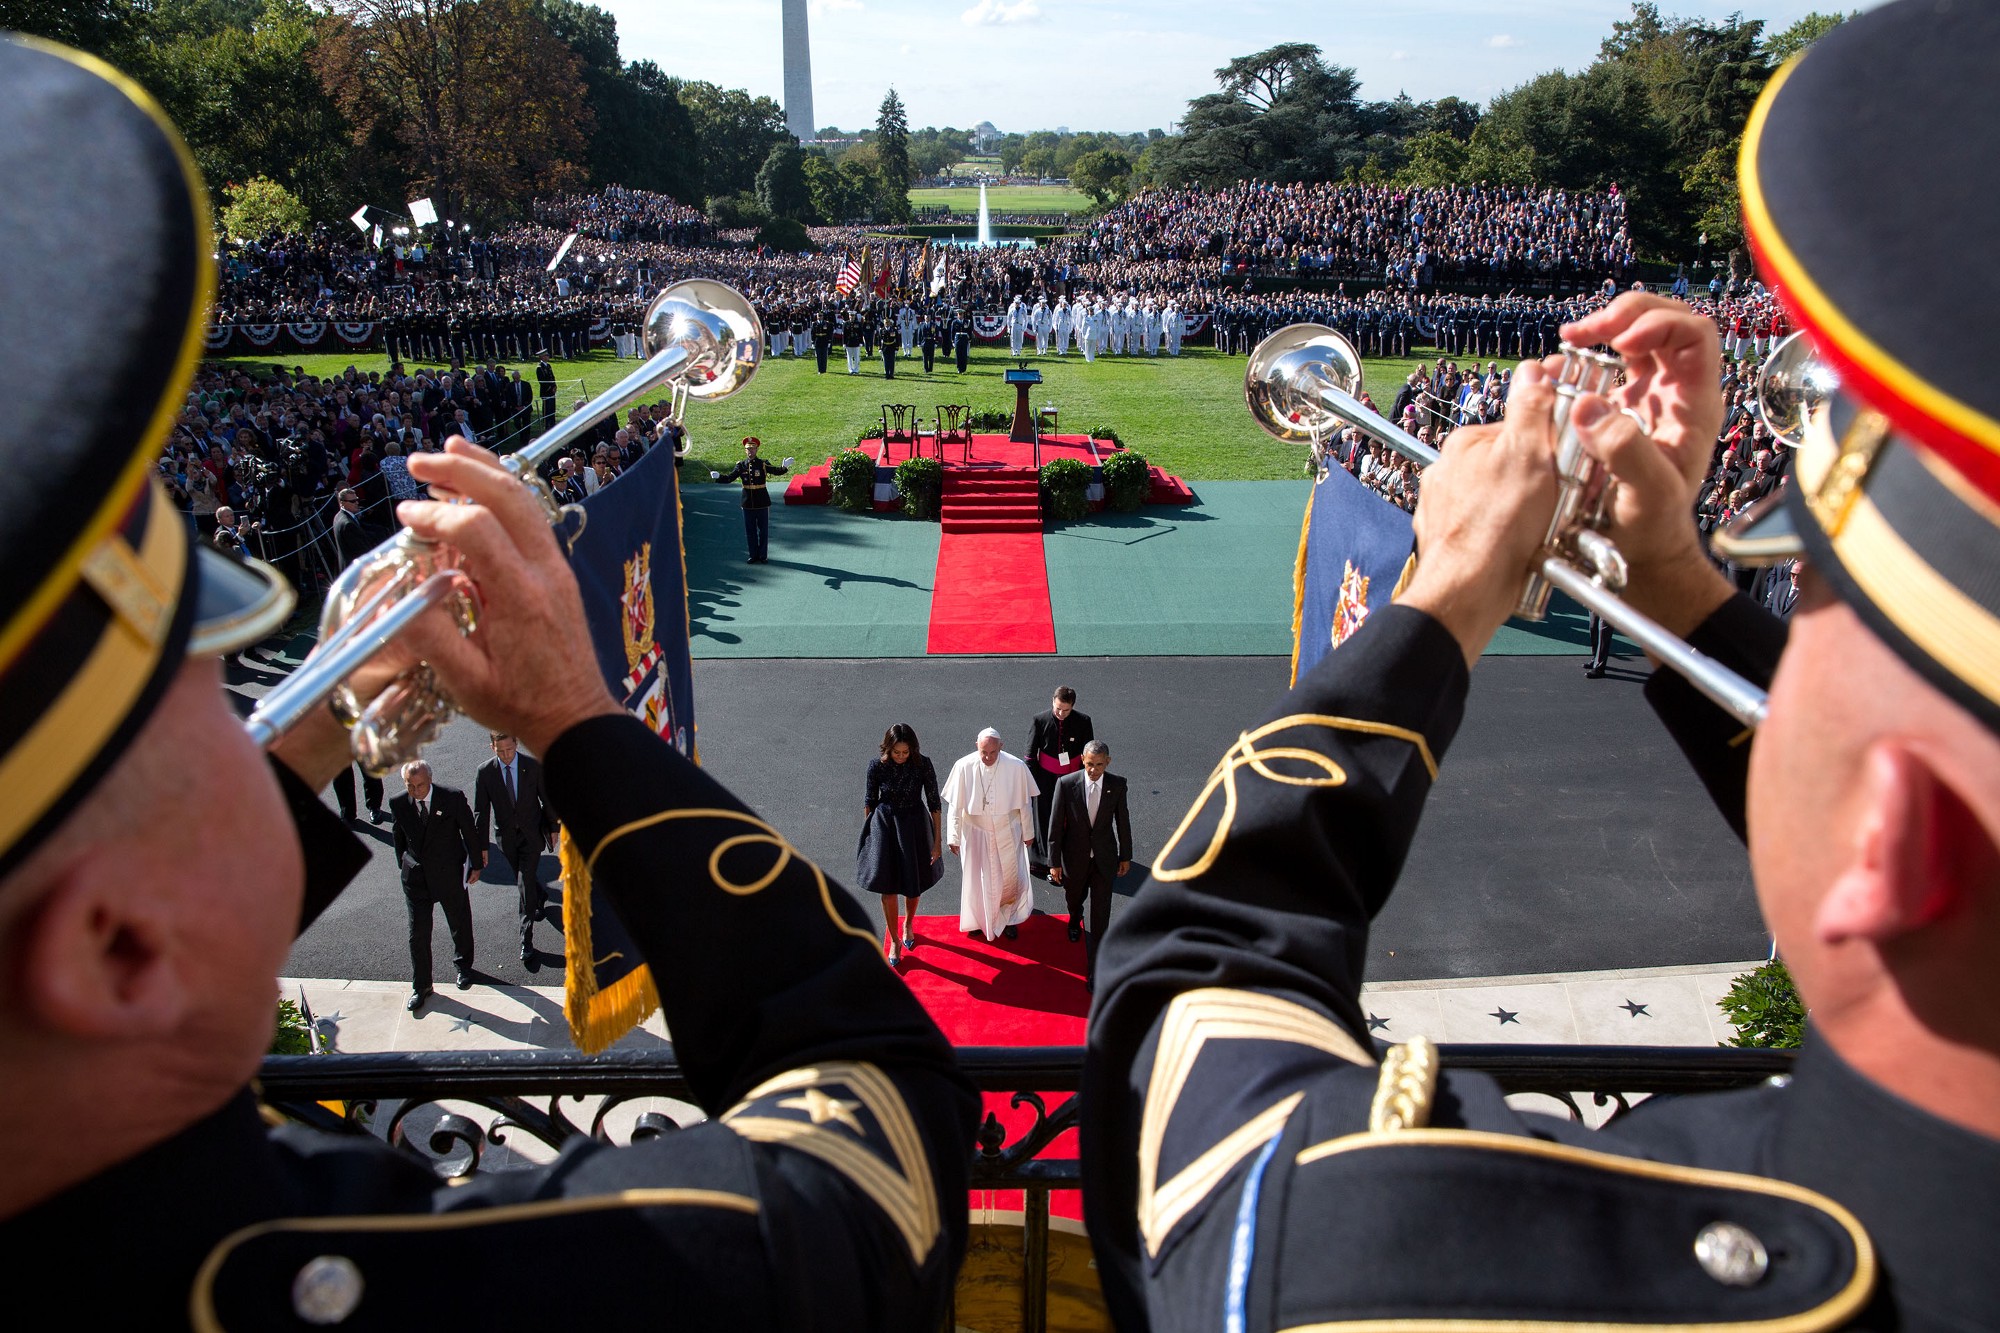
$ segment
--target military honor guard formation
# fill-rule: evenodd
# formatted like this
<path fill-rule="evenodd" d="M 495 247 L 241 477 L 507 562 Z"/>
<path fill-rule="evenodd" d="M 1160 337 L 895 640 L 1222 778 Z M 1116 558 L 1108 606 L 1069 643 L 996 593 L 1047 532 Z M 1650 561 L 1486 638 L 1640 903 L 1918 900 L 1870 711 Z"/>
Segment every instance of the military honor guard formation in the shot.
<path fill-rule="evenodd" d="M 1785 486 L 1714 526 L 1713 548 L 1744 568 L 1796 561 L 1790 619 L 1775 618 L 1715 566 L 1691 512 L 1725 418 L 1717 324 L 1671 297 L 1638 291 L 1571 313 L 1526 300 L 1428 310 L 1473 355 L 1521 355 L 1500 422 L 1459 424 L 1414 503 L 1415 559 L 1398 589 L 1274 700 L 1213 699 L 1241 725 L 1135 893 L 1112 915 L 1110 886 L 1134 861 L 1126 784 L 1067 686 L 1016 744 L 990 726 L 941 777 L 906 724 L 890 728 L 869 770 L 856 887 L 882 896 L 883 924 L 702 767 L 660 658 L 681 585 L 664 552 L 631 556 L 607 595 L 572 567 L 593 529 L 525 464 L 459 438 L 406 464 L 427 495 L 397 508 L 419 596 L 353 601 L 369 633 L 333 638 L 245 724 L 226 703 L 220 662 L 286 623 L 295 599 L 279 570 L 191 535 L 155 466 L 198 364 L 216 283 L 209 200 L 176 128 L 136 83 L 44 40 L 0 39 L 0 320 L 10 391 L 0 426 L 0 764 L 8 797 L 0 850 L 0 1248 L 22 1291 L 60 1274 L 60 1321 L 86 1328 L 622 1327 L 933 1330 L 946 1323 L 972 1223 L 966 1200 L 981 1102 L 950 1041 L 892 964 L 916 944 L 914 902 L 954 858 L 964 884 L 959 929 L 988 942 L 1024 935 L 1038 873 L 1059 887 L 1091 988 L 1077 1148 L 1093 1277 L 1119 1330 L 1968 1329 L 2000 1325 L 2000 442 L 2000 344 L 1974 312 L 2000 301 L 2000 266 L 1940 270 L 1932 256 L 2000 213 L 2000 8 L 1958 0 L 1893 0 L 1837 27 L 1773 77 L 1751 115 L 1737 172 L 1746 230 L 1764 278 L 1839 380 L 1805 422 Z M 1359 1001 L 1370 926 L 1391 903 L 1418 825 L 1479 695 L 1471 679 L 1533 570 L 1558 580 L 1571 562 L 1616 543 L 1623 603 L 1591 602 L 1658 659 L 1644 697 L 1747 849 L 1764 918 L 1811 1014 L 1792 1072 L 1732 1094 L 1655 1098 L 1602 1130 L 1521 1109 L 1420 1035 L 1384 1044 Z M 321 794 L 340 781 L 351 813 L 357 740 L 371 771 L 407 759 L 387 813 L 408 905 L 416 1007 L 430 992 L 432 906 L 442 907 L 462 985 L 474 962 L 465 887 L 493 844 L 518 873 L 521 953 L 549 914 L 539 857 L 560 855 L 568 949 L 611 997 L 642 963 L 702 1122 L 624 1145 L 577 1138 L 553 1162 L 444 1181 L 402 1149 L 261 1114 L 256 1080 L 287 946 L 337 903 L 368 851 Z M 1144 355 L 1177 342 L 1175 308 L 1100 309 L 1010 307 L 1008 342 Z M 668 356 L 690 385 L 728 391 L 746 327 L 714 284 L 682 299 Z M 491 755 L 465 793 L 435 779 L 414 751 L 450 707 L 489 729 Z M 1280 307 L 1222 312 L 1220 338 L 1312 312 L 1394 347 L 1414 312 Z M 736 467 L 751 562 L 766 560 L 769 462 L 751 437 Z M 1615 478 L 1594 536 L 1576 540 L 1578 456 Z M 1622 371 L 1580 388 L 1551 337 Z M 880 346 L 930 351 L 937 334 L 900 317 Z M 822 365 L 836 334 L 823 313 L 808 331 Z"/>

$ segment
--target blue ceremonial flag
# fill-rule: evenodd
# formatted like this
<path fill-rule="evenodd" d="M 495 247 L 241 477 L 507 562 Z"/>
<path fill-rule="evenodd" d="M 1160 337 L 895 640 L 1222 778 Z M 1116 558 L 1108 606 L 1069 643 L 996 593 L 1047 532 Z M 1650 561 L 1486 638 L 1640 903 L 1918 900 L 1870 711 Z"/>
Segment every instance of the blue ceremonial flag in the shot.
<path fill-rule="evenodd" d="M 658 446 L 584 503 L 584 528 L 569 552 L 599 666 L 615 698 L 684 754 L 697 759 L 681 513 L 673 450 Z M 566 1014 L 575 1044 L 589 1052 L 604 1049 L 659 1007 L 653 978 L 615 912 L 591 886 L 581 853 L 564 833 L 562 848 L 566 961 Z"/>
<path fill-rule="evenodd" d="M 1315 483 L 1303 523 L 1294 576 L 1295 603 L 1292 684 L 1359 628 L 1374 608 L 1388 604 L 1415 562 L 1412 517 L 1335 464 Z"/>

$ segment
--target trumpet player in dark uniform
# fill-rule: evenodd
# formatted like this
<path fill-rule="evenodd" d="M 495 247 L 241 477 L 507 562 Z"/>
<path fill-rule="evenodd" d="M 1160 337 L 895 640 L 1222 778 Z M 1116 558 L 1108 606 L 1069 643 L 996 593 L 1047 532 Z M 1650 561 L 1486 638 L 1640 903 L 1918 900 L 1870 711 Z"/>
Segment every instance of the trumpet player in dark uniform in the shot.
<path fill-rule="evenodd" d="M 748 550 L 747 563 L 760 564 L 768 561 L 769 515 L 771 504 L 768 488 L 768 477 L 785 474 L 795 460 L 789 456 L 776 465 L 758 457 L 761 442 L 755 435 L 743 439 L 745 458 L 726 473 L 711 471 L 711 480 L 720 483 L 739 482 L 742 490 L 741 502 Z"/>
<path fill-rule="evenodd" d="M 1729 559 L 1806 558 L 1788 632 L 1710 566 L 1688 515 L 1722 420 L 1715 327 L 1677 302 L 1634 291 L 1564 330 L 1570 344 L 1613 348 L 1630 373 L 1617 402 L 1580 397 L 1570 421 L 1620 483 L 1608 532 L 1630 563 L 1633 607 L 1771 690 L 1755 735 L 1668 670 L 1654 673 L 1646 696 L 1747 841 L 1760 904 L 1811 1018 L 1791 1074 L 1734 1094 L 1656 1099 L 1601 1130 L 1511 1107 L 1490 1079 L 1452 1069 L 1426 1039 L 1391 1031 L 1380 1048 L 1358 996 L 1370 922 L 1387 901 L 1467 703 L 1469 676 L 1539 545 L 1554 504 L 1554 391 L 1542 365 L 1519 368 L 1504 425 L 1464 427 L 1423 480 L 1412 581 L 1231 747 L 1103 945 L 1082 1095 L 1085 1208 L 1112 1318 L 1120 1330 L 1691 1327 L 1941 1330 L 1992 1326 L 2000 1295 L 2000 917 L 2000 378 L 1962 373 L 2000 354 L 2000 336 L 1979 326 L 1973 347 L 1937 346 L 1934 332 L 2000 295 L 1993 273 L 1937 270 L 1937 248 L 1984 225 L 2000 201 L 1990 162 L 2000 121 L 2000 8 L 1889 3 L 1833 29 L 1777 74 L 1749 120 L 1739 172 L 1747 232 L 1765 273 L 1845 386 L 1812 414 L 1784 495 L 1742 515 L 1716 539 Z M 1951 106 L 1965 143 L 1925 133 L 1938 106 Z"/>
<path fill-rule="evenodd" d="M 435 611 L 349 682 L 365 699 L 421 657 L 471 715 L 541 754 L 549 799 L 653 974 L 701 1123 L 626 1148 L 577 1134 L 552 1164 L 446 1182 L 381 1139 L 265 1120 L 252 1081 L 271 1038 L 276 975 L 292 942 L 364 864 L 368 853 L 317 795 L 351 751 L 330 711 L 314 708 L 268 755 L 253 745 L 226 699 L 216 659 L 284 625 L 292 602 L 274 571 L 195 545 L 151 467 L 202 345 L 213 284 L 208 204 L 189 156 L 154 103 L 88 57 L 0 38 L 0 171 L 40 187 L 37 208 L 0 207 L 0 250 L 45 257 L 0 282 L 0 331 L 29 329 L 46 375 L 28 376 L 0 429 L 0 466 L 46 481 L 0 511 L 0 759 L 8 800 L 0 835 L 0 953 L 16 964 L 0 997 L 0 1116 L 18 1149 L 0 1179 L 0 1239 L 13 1272 L 60 1275 L 105 1246 L 107 1224 L 129 1234 L 115 1278 L 66 1284 L 63 1321 L 86 1328 L 624 1327 L 931 1331 L 941 1323 L 966 1237 L 967 1160 L 978 1104 L 935 1025 L 877 955 L 871 923 L 772 828 L 614 701 L 598 677 L 573 575 L 539 503 L 488 454 L 463 443 L 410 459 L 417 480 L 468 504 L 406 504 L 404 523 L 467 554 L 485 600 L 475 643 Z M 87 370 L 108 391 L 79 404 L 62 387 Z M 101 338 L 121 318 L 154 337 Z M 103 200 L 116 197 L 122 225 L 101 226 Z M 89 721 L 38 731 L 47 716 Z"/>

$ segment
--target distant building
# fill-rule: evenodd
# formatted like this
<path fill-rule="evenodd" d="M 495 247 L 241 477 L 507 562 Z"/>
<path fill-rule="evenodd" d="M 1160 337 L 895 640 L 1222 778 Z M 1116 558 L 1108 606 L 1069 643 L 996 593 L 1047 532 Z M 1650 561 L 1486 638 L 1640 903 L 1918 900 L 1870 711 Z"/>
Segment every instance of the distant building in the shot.
<path fill-rule="evenodd" d="M 807 0 L 782 0 L 782 29 L 784 108 L 788 130 L 803 143 L 813 142 L 817 136 L 813 110 Z"/>
<path fill-rule="evenodd" d="M 1070 132 L 1069 128 L 1065 125 L 1060 125 L 1056 128 L 1055 133 L 1060 136 L 1067 136 Z"/>
<path fill-rule="evenodd" d="M 973 144 L 976 150 L 983 154 L 991 151 L 1003 135 L 990 121 L 981 121 L 972 131 Z"/>

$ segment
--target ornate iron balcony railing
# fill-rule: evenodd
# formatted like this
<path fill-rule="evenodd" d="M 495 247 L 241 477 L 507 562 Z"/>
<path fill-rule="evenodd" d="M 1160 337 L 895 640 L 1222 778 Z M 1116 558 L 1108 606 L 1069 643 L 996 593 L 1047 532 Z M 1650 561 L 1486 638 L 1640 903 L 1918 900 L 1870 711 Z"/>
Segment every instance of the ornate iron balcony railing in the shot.
<path fill-rule="evenodd" d="M 263 1064 L 260 1081 L 263 1100 L 293 1119 L 330 1131 L 374 1135 L 423 1158 L 448 1177 L 490 1168 L 488 1145 L 506 1147 L 510 1160 L 529 1139 L 543 1156 L 580 1135 L 611 1141 L 617 1122 L 629 1141 L 671 1131 L 701 1118 L 674 1054 L 668 1049 L 588 1055 L 559 1051 L 433 1052 L 272 1057 Z M 1042 1333 L 1049 1321 L 1050 1192 L 1080 1187 L 1077 1160 L 1045 1156 L 1048 1146 L 1076 1124 L 1081 1047 L 1023 1048 L 961 1047 L 960 1065 L 982 1093 L 1009 1095 L 1013 1107 L 1030 1107 L 1034 1119 L 1010 1141 L 998 1118 L 988 1114 L 970 1147 L 974 1190 L 1023 1190 L 1020 1329 Z M 1442 1045 L 1445 1067 L 1488 1073 L 1509 1093 L 1543 1094 L 1575 1119 L 1616 1119 L 1642 1097 L 1707 1092 L 1748 1086 L 1791 1069 L 1792 1052 L 1758 1049 L 1483 1045 Z M 684 1114 L 648 1109 L 629 1115 L 632 1103 L 662 1098 L 687 1105 Z M 476 1117 L 447 1103 L 486 1113 Z"/>

